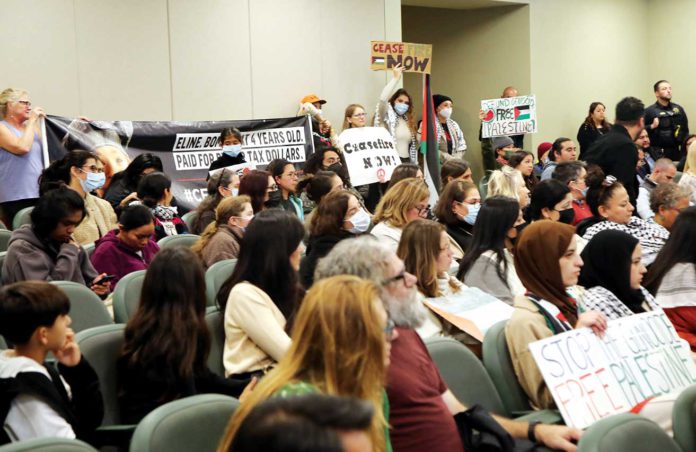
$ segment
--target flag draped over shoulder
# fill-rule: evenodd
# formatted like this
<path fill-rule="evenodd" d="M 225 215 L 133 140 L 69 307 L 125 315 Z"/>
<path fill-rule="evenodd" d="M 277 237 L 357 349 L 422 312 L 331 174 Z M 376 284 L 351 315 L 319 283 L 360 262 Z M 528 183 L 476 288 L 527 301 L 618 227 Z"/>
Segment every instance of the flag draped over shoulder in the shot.
<path fill-rule="evenodd" d="M 430 74 L 423 74 L 423 107 L 421 129 L 421 139 L 419 147 L 423 162 L 423 171 L 426 182 L 430 191 L 430 203 L 433 207 L 438 199 L 438 194 L 441 186 L 440 173 L 440 161 L 438 145 L 435 114 L 430 86 Z"/>

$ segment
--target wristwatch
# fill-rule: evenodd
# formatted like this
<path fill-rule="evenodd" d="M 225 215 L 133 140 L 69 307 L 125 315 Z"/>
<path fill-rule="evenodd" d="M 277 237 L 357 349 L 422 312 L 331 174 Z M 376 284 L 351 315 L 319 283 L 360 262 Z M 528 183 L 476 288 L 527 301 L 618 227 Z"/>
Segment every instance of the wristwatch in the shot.
<path fill-rule="evenodd" d="M 528 423 L 528 439 L 533 442 L 536 443 L 537 441 L 535 433 L 535 429 L 537 425 L 541 424 L 541 422 L 539 421 L 533 421 Z"/>

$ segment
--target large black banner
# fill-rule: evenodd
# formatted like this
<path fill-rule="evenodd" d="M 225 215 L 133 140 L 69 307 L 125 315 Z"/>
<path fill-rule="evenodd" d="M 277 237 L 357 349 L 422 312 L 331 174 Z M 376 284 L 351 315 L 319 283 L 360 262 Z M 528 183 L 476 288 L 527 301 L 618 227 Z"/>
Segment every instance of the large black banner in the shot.
<path fill-rule="evenodd" d="M 146 152 L 158 155 L 162 160 L 164 172 L 172 178 L 174 195 L 180 205 L 187 209 L 193 209 L 206 195 L 206 178 L 210 164 L 221 155 L 220 133 L 224 128 L 237 127 L 243 134 L 243 154 L 247 162 L 262 169 L 273 159 L 283 158 L 296 163 L 304 162 L 314 151 L 312 137 L 311 121 L 308 116 L 272 119 L 182 122 L 116 121 L 99 121 L 53 116 L 47 116 L 46 121 L 46 143 L 50 161 L 58 159 L 71 150 L 82 149 L 97 153 L 106 164 L 107 181 L 117 172 L 125 169 L 133 157 Z"/>

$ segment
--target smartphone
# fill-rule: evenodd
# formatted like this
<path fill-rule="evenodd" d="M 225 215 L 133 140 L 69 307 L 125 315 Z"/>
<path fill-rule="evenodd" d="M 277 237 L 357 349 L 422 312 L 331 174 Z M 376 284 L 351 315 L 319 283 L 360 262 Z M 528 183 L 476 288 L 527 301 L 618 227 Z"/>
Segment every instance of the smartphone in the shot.
<path fill-rule="evenodd" d="M 95 282 L 93 283 L 97 285 L 102 285 L 112 280 L 117 276 L 114 275 L 107 275 L 103 277 Z"/>

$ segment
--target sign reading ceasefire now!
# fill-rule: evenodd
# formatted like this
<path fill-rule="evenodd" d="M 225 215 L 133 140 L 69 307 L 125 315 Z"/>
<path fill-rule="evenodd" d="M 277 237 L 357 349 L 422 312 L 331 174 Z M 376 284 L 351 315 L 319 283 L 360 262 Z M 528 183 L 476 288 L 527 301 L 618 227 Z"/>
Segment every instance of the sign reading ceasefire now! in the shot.
<path fill-rule="evenodd" d="M 399 64 L 403 67 L 405 72 L 427 73 L 431 74 L 432 49 L 432 45 L 428 44 L 420 44 L 397 42 L 371 41 L 371 70 L 388 70 Z"/>
<path fill-rule="evenodd" d="M 696 365 L 692 359 L 689 344 L 678 336 L 676 331 L 664 312 L 660 310 L 609 321 L 603 340 L 586 327 L 561 334 L 529 344 L 529 348 L 560 411 L 566 424 L 578 428 L 585 428 L 598 420 L 611 415 L 629 411 L 634 407 L 650 399 L 679 391 L 696 382 Z"/>

